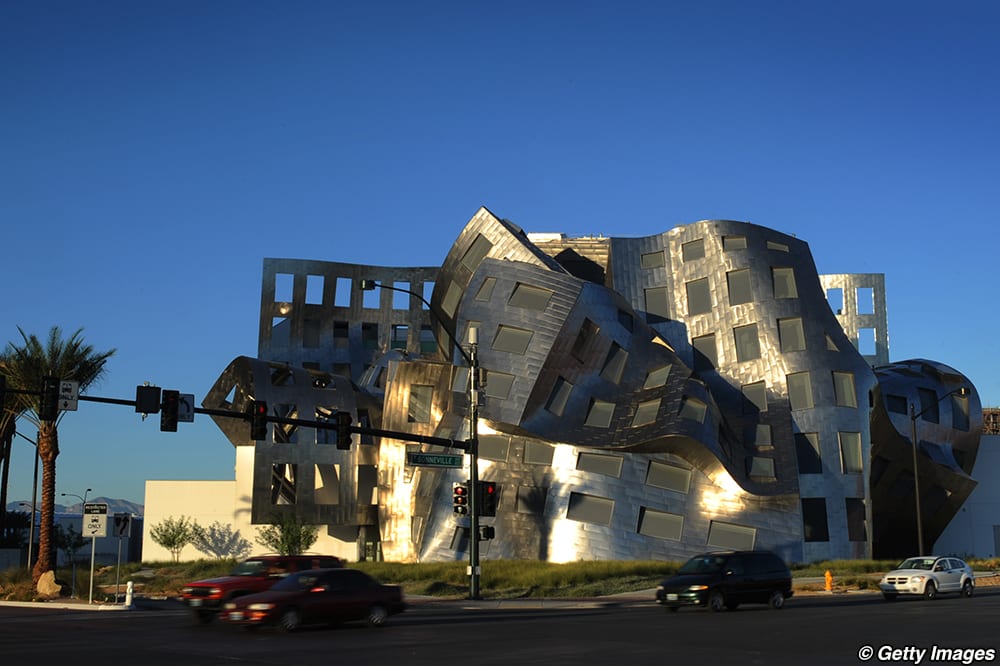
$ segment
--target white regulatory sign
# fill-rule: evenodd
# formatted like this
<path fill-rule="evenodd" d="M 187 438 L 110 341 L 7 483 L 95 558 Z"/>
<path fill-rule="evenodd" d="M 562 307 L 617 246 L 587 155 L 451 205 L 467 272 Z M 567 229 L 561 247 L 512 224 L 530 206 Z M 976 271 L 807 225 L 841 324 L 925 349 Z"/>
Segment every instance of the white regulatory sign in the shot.
<path fill-rule="evenodd" d="M 85 503 L 84 510 L 82 532 L 82 537 L 107 537 L 107 529 L 108 505 L 105 503 Z"/>
<path fill-rule="evenodd" d="M 61 380 L 59 387 L 59 398 L 58 405 L 60 410 L 65 411 L 77 411 L 78 407 L 79 387 L 79 381 Z"/>

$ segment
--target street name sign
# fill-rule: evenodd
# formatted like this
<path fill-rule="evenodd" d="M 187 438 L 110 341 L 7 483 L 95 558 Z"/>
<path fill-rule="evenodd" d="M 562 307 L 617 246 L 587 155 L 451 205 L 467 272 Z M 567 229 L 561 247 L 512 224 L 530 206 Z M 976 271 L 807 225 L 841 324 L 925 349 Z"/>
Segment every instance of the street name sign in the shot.
<path fill-rule="evenodd" d="M 435 453 L 419 452 L 407 452 L 407 464 L 415 466 L 443 467 L 452 468 L 461 468 L 464 463 L 464 454 Z"/>

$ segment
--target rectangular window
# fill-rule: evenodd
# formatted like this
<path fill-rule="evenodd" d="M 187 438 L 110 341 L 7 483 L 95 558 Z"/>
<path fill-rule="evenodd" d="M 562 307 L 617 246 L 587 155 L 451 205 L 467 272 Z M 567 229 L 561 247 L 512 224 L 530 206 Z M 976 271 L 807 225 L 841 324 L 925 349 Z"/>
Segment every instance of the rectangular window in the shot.
<path fill-rule="evenodd" d="M 737 361 L 741 362 L 748 361 L 760 358 L 760 347 L 757 324 L 753 323 L 748 325 L 737 327 L 733 329 L 735 342 Z"/>
<path fill-rule="evenodd" d="M 679 414 L 681 418 L 695 421 L 699 423 L 703 423 L 707 412 L 707 407 L 706 403 L 696 398 L 689 396 L 683 396 Z"/>
<path fill-rule="evenodd" d="M 491 370 L 486 370 L 486 384 L 484 390 L 486 396 L 499 399 L 508 399 L 515 377 L 514 375 Z"/>
<path fill-rule="evenodd" d="M 316 319 L 306 318 L 303 322 L 303 348 L 320 348 L 321 326 L 321 321 Z"/>
<path fill-rule="evenodd" d="M 858 350 L 862 355 L 869 356 L 875 355 L 877 350 L 876 343 L 876 329 L 868 327 L 862 327 L 858 329 Z"/>
<path fill-rule="evenodd" d="M 861 436 L 859 432 L 838 432 L 840 444 L 842 468 L 844 474 L 859 474 L 863 473 L 863 469 Z"/>
<path fill-rule="evenodd" d="M 755 425 L 754 434 L 754 444 L 758 450 L 765 449 L 773 449 L 772 429 L 770 424 L 759 423 Z"/>
<path fill-rule="evenodd" d="M 599 328 L 594 322 L 589 319 L 585 319 L 581 327 L 570 351 L 572 356 L 581 362 L 585 362 L 590 348 L 597 336 Z"/>
<path fill-rule="evenodd" d="M 917 411 L 922 420 L 934 423 L 939 423 L 940 419 L 939 414 L 939 401 L 936 393 L 934 390 L 923 388 L 918 388 L 918 392 L 920 404 L 920 410 Z"/>
<path fill-rule="evenodd" d="M 645 307 L 647 315 L 654 321 L 658 318 L 661 319 L 670 319 L 670 295 L 665 287 L 652 288 L 645 289 Z"/>
<path fill-rule="evenodd" d="M 408 406 L 408 422 L 413 423 L 429 423 L 431 420 L 431 410 L 433 394 L 433 386 L 425 385 L 411 385 Z"/>
<path fill-rule="evenodd" d="M 645 382 L 643 386 L 643 390 L 647 390 L 661 387 L 665 385 L 669 376 L 671 366 L 667 365 L 657 369 L 650 371 L 646 378 Z"/>
<path fill-rule="evenodd" d="M 373 351 L 378 349 L 379 345 L 379 338 L 378 323 L 362 323 L 362 340 L 364 351 Z"/>
<path fill-rule="evenodd" d="M 548 489 L 544 487 L 526 486 L 517 486 L 516 512 L 524 514 L 543 515 Z"/>
<path fill-rule="evenodd" d="M 803 529 L 804 542 L 829 542 L 829 534 L 825 498 L 801 498 Z"/>
<path fill-rule="evenodd" d="M 803 323 L 801 318 L 778 319 L 780 348 L 782 352 L 787 352 L 802 351 L 806 349 L 804 335 Z"/>
<path fill-rule="evenodd" d="M 665 265 L 664 253 L 661 250 L 656 252 L 648 253 L 643 253 L 641 256 L 641 268 L 646 269 L 661 267 Z"/>
<path fill-rule="evenodd" d="M 381 297 L 385 290 L 378 288 L 371 290 L 366 290 L 362 291 L 362 307 L 368 309 L 379 309 L 381 306 Z"/>
<path fill-rule="evenodd" d="M 730 306 L 735 305 L 753 302 L 752 293 L 750 271 L 749 269 L 742 269 L 738 270 L 727 272 L 727 281 Z"/>
<path fill-rule="evenodd" d="M 726 251 L 742 250 L 747 248 L 747 240 L 745 236 L 723 236 L 723 249 Z"/>
<path fill-rule="evenodd" d="M 550 412 L 558 416 L 562 416 L 569 398 L 573 385 L 562 377 L 558 377 L 550 396 L 546 409 Z"/>
<path fill-rule="evenodd" d="M 704 239 L 699 239 L 682 244 L 682 258 L 684 262 L 691 261 L 704 258 L 705 252 Z"/>
<path fill-rule="evenodd" d="M 544 465 L 551 466 L 554 452 L 554 447 L 540 442 L 529 441 L 525 443 L 523 456 L 525 464 Z"/>
<path fill-rule="evenodd" d="M 631 426 L 638 427 L 650 424 L 655 422 L 658 412 L 660 404 L 660 398 L 640 403 L 637 408 Z"/>
<path fill-rule="evenodd" d="M 767 411 L 767 396 L 766 385 L 764 381 L 760 381 L 751 384 L 743 385 L 742 392 L 744 398 L 743 405 L 743 413 L 748 414 Z"/>
<path fill-rule="evenodd" d="M 827 299 L 832 311 L 837 315 L 843 315 L 844 299 L 844 293 L 842 288 L 831 288 L 826 291 Z"/>
<path fill-rule="evenodd" d="M 906 398 L 902 396 L 890 394 L 886 394 L 885 397 L 886 408 L 890 413 L 894 413 L 906 415 L 908 414 L 908 404 Z"/>
<path fill-rule="evenodd" d="M 551 290 L 541 288 L 521 283 L 518 283 L 515 288 L 508 302 L 509 305 L 538 311 L 544 311 L 548 304 L 553 294 Z"/>
<path fill-rule="evenodd" d="M 476 238 L 470 246 L 463 257 L 461 263 L 465 268 L 471 272 L 475 272 L 481 262 L 486 256 L 492 248 L 492 243 L 480 234 Z"/>
<path fill-rule="evenodd" d="M 853 372 L 833 372 L 833 378 L 835 393 L 836 405 L 841 406 L 855 408 L 858 406 L 857 401 L 855 383 L 855 378 Z"/>
<path fill-rule="evenodd" d="M 712 307 L 709 283 L 708 278 L 703 278 L 686 283 L 686 288 L 688 307 L 688 314 L 693 315 L 711 312 Z"/>
<path fill-rule="evenodd" d="M 503 462 L 507 461 L 509 453 L 510 437 L 501 435 L 479 435 L 478 440 L 478 456 L 485 459 Z"/>
<path fill-rule="evenodd" d="M 533 335 L 533 331 L 500 324 L 498 328 L 497 332 L 492 344 L 492 349 L 495 351 L 514 353 L 523 355 L 527 349 Z"/>
<path fill-rule="evenodd" d="M 867 541 L 866 514 L 864 500 L 861 498 L 845 498 L 848 532 L 848 537 L 850 541 L 862 542 Z"/>
<path fill-rule="evenodd" d="M 767 249 L 772 250 L 783 252 L 788 252 L 789 248 L 787 244 L 782 243 L 774 241 L 768 240 L 766 243 Z"/>
<path fill-rule="evenodd" d="M 646 484 L 651 486 L 685 494 L 689 492 L 692 474 L 691 470 L 668 464 L 651 461 L 647 471 Z"/>
<path fill-rule="evenodd" d="M 349 324 L 345 321 L 335 321 L 333 325 L 334 347 L 336 349 L 347 349 L 349 346 Z"/>
<path fill-rule="evenodd" d="M 694 349 L 694 370 L 697 372 L 703 372 L 711 370 L 715 368 L 718 362 L 717 357 L 717 348 L 714 334 L 696 337 L 692 341 L 692 345 Z"/>
<path fill-rule="evenodd" d="M 970 427 L 969 406 L 969 397 L 956 394 L 951 394 L 952 427 L 958 430 L 968 431 Z"/>
<path fill-rule="evenodd" d="M 791 298 L 798 298 L 794 272 L 794 269 L 790 267 L 772 267 L 773 292 L 776 299 Z"/>
<path fill-rule="evenodd" d="M 450 281 L 446 289 L 445 294 L 442 300 L 442 308 L 449 317 L 453 317 L 462 296 L 462 288 L 453 281 Z"/>
<path fill-rule="evenodd" d="M 410 282 L 394 282 L 392 293 L 392 308 L 395 310 L 409 310 L 411 298 L 410 291 Z"/>
<path fill-rule="evenodd" d="M 749 475 L 752 477 L 766 479 L 773 479 L 775 476 L 773 459 L 757 456 L 751 457 Z"/>
<path fill-rule="evenodd" d="M 294 275 L 287 273 L 275 273 L 275 302 L 293 302 Z"/>
<path fill-rule="evenodd" d="M 615 456 L 591 453 L 579 453 L 577 461 L 576 469 L 582 471 L 620 478 L 623 460 L 621 456 Z"/>
<path fill-rule="evenodd" d="M 420 307 L 424 310 L 429 310 L 429 304 L 431 300 L 435 283 L 432 281 L 426 281 L 423 283 L 422 290 L 423 300 Z"/>
<path fill-rule="evenodd" d="M 437 340 L 430 325 L 422 325 L 420 331 L 420 342 L 419 340 L 421 354 L 433 354 L 438 350 Z"/>
<path fill-rule="evenodd" d="M 615 403 L 603 401 L 592 399 L 584 426 L 606 428 L 610 426 L 614 411 Z"/>
<path fill-rule="evenodd" d="M 391 335 L 390 348 L 395 349 L 406 350 L 407 346 L 409 331 L 409 326 L 406 324 L 394 324 L 391 328 Z"/>
<path fill-rule="evenodd" d="M 610 499 L 571 491 L 566 517 L 571 520 L 602 525 L 610 525 L 614 507 L 614 501 Z"/>
<path fill-rule="evenodd" d="M 810 374 L 808 371 L 790 374 L 786 376 L 790 406 L 791 410 L 810 409 L 814 407 Z"/>
<path fill-rule="evenodd" d="M 351 303 L 352 280 L 347 277 L 337 277 L 335 283 L 335 292 L 334 307 L 350 307 Z"/>
<path fill-rule="evenodd" d="M 754 550 L 756 532 L 755 528 L 712 520 L 710 524 L 707 544 L 710 548 L 732 550 Z"/>
<path fill-rule="evenodd" d="M 795 443 L 799 474 L 822 474 L 822 463 L 819 437 L 818 433 L 813 432 L 809 433 L 795 433 Z"/>
<path fill-rule="evenodd" d="M 680 515 L 658 511 L 645 507 L 640 507 L 638 532 L 645 536 L 680 541 L 682 536 L 684 517 Z"/>
<path fill-rule="evenodd" d="M 306 275 L 306 285 L 305 304 L 323 305 L 324 276 L 320 275 Z"/>
<path fill-rule="evenodd" d="M 492 277 L 486 277 L 476 294 L 475 299 L 476 301 L 487 302 L 491 300 L 496 284 L 496 278 Z"/>
<path fill-rule="evenodd" d="M 601 372 L 601 377 L 615 384 L 620 383 L 628 358 L 628 352 L 621 347 L 616 343 L 612 343 L 603 368 Z"/>
<path fill-rule="evenodd" d="M 860 287 L 856 289 L 857 305 L 857 314 L 862 315 L 871 315 L 875 313 L 874 302 L 874 289 L 870 287 Z"/>

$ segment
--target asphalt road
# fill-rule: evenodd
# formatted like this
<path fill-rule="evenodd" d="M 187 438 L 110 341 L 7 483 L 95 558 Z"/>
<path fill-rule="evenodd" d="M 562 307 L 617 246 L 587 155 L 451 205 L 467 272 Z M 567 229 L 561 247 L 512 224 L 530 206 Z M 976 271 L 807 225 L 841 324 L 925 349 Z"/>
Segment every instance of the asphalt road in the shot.
<path fill-rule="evenodd" d="M 11 666 L 26 664 L 125 664 L 187 666 L 241 664 L 268 666 L 401 664 L 408 666 L 566 664 L 582 665 L 692 663 L 745 664 L 973 664 L 997 662 L 1000 639 L 995 623 L 1000 614 L 1000 591 L 985 590 L 970 599 L 946 596 L 932 602 L 904 599 L 889 604 L 876 594 L 797 596 L 782 611 L 747 605 L 734 612 L 713 613 L 695 608 L 669 614 L 650 600 L 625 598 L 566 602 L 420 602 L 379 630 L 360 624 L 307 630 L 291 634 L 268 630 L 251 633 L 220 624 L 198 625 L 181 609 L 102 612 L 0 606 L 0 659 Z"/>

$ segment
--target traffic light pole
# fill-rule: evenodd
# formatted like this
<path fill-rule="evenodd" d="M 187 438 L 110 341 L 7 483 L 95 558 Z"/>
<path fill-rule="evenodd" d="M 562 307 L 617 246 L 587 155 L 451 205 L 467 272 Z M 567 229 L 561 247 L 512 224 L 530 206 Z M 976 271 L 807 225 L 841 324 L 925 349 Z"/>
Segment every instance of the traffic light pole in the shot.
<path fill-rule="evenodd" d="M 470 344 L 470 394 L 469 417 L 469 444 L 468 451 L 470 458 L 470 523 L 469 540 L 470 546 L 469 555 L 470 559 L 469 572 L 469 598 L 475 600 L 480 598 L 479 524 L 480 509 L 478 463 L 478 413 L 480 385 L 478 355 L 478 330 L 472 327 L 469 332 Z"/>

